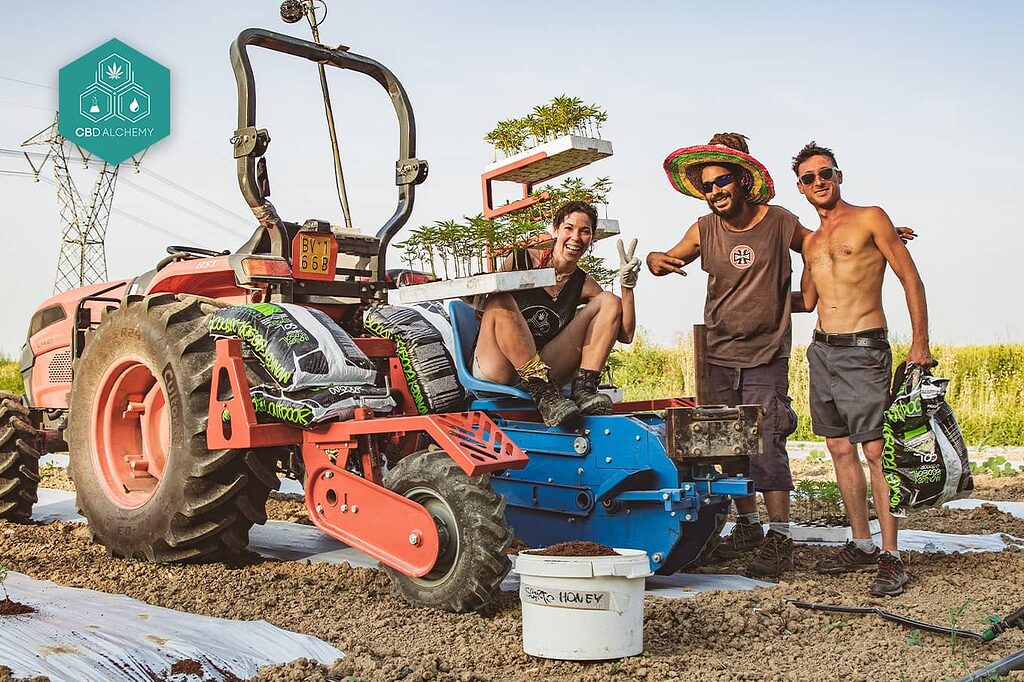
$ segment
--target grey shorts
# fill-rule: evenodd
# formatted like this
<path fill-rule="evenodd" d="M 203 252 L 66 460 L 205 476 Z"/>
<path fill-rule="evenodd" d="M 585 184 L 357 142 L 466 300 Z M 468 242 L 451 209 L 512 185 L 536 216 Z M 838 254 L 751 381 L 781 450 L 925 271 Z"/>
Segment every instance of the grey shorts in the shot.
<path fill-rule="evenodd" d="M 757 491 L 790 490 L 794 489 L 786 448 L 787 437 L 796 430 L 797 419 L 788 394 L 788 358 L 777 358 L 769 363 L 751 368 L 730 368 L 708 363 L 708 398 L 712 403 L 733 406 L 743 404 L 761 404 L 765 410 L 763 426 L 764 453 L 750 457 L 750 475 Z"/>
<path fill-rule="evenodd" d="M 853 444 L 882 439 L 883 413 L 887 407 L 891 375 L 891 350 L 878 348 L 842 346 L 831 345 L 815 340 L 808 346 L 807 355 L 809 366 L 809 398 L 813 432 L 824 437 L 848 437 Z"/>

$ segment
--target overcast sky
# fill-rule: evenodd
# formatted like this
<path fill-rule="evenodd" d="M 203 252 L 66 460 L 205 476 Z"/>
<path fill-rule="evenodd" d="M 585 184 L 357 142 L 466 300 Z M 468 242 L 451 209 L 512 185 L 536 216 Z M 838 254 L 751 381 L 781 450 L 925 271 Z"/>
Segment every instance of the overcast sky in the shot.
<path fill-rule="evenodd" d="M 811 138 L 834 149 L 844 174 L 843 197 L 854 204 L 883 206 L 895 223 L 913 226 L 921 236 L 911 247 L 927 289 L 933 343 L 1022 342 L 1024 319 L 1017 292 L 1024 240 L 1017 182 L 1022 152 L 1022 6 L 1017 2 L 845 3 L 515 2 L 333 2 L 321 38 L 384 62 L 402 81 L 414 106 L 418 128 L 418 155 L 430 162 L 430 178 L 419 188 L 411 226 L 480 212 L 479 174 L 493 157 L 482 137 L 499 119 L 526 114 L 533 106 L 564 92 L 601 105 L 610 115 L 604 131 L 616 154 L 582 171 L 583 178 L 612 177 L 609 213 L 627 237 L 639 237 L 638 251 L 666 250 L 708 207 L 673 190 L 661 169 L 665 155 L 680 147 L 704 142 L 716 131 L 742 131 L 777 183 L 777 203 L 793 211 L 813 230 L 818 218 L 795 188 L 788 160 Z M 45 0 L 6 5 L 0 33 L 0 149 L 14 149 L 53 120 L 58 69 L 115 36 L 171 69 L 172 133 L 148 152 L 142 165 L 157 176 L 123 170 L 106 239 L 110 278 L 127 278 L 152 267 L 169 243 L 189 242 L 213 248 L 237 248 L 251 231 L 250 214 L 237 189 L 229 139 L 235 127 L 235 89 L 227 48 L 241 28 L 257 26 L 308 37 L 308 26 L 282 24 L 275 0 L 87 3 Z M 327 218 L 340 223 L 315 69 L 296 59 L 258 54 L 259 122 L 273 137 L 268 157 L 275 204 L 286 219 Z M 0 330 L 0 352 L 18 353 L 32 312 L 52 291 L 60 231 L 53 186 L 2 172 L 28 170 L 25 160 L 0 154 L 5 317 Z M 367 79 L 344 73 L 331 79 L 354 221 L 372 233 L 393 210 L 397 128 L 383 90 Z M 655 342 L 667 343 L 701 318 L 706 278 L 695 263 L 688 277 L 654 278 L 644 271 L 637 290 L 639 323 Z M 884 299 L 892 333 L 908 339 L 909 322 L 899 281 L 889 275 Z M 814 319 L 796 315 L 794 342 L 804 344 Z M 165 177 L 222 208 L 216 209 L 157 180 Z M 597 253 L 614 259 L 614 243 L 601 243 Z M 90 191 L 93 175 L 79 175 L 80 192 Z"/>

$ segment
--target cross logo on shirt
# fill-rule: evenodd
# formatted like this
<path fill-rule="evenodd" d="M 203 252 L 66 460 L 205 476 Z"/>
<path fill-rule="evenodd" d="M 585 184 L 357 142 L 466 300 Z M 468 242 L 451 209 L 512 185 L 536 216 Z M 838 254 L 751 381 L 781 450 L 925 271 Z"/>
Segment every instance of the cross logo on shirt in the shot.
<path fill-rule="evenodd" d="M 754 251 L 747 245 L 738 245 L 731 250 L 730 257 L 730 261 L 735 268 L 743 270 L 749 268 L 753 263 L 755 259 Z"/>

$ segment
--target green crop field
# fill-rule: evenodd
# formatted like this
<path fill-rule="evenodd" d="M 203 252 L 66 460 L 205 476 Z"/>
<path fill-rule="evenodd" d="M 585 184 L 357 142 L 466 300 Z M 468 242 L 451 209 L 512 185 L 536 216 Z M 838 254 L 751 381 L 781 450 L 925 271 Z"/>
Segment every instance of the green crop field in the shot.
<path fill-rule="evenodd" d="M 932 350 L 940 364 L 934 373 L 951 379 L 947 399 L 957 415 L 966 440 L 972 446 L 1019 446 L 1024 444 L 1024 344 L 980 346 L 935 346 Z M 682 337 L 674 347 L 659 347 L 639 338 L 629 348 L 617 350 L 612 357 L 615 381 L 624 388 L 626 400 L 635 400 L 669 396 L 692 396 L 694 392 L 692 341 Z M 816 440 L 810 429 L 808 409 L 808 371 L 803 346 L 794 346 L 790 369 L 791 393 L 799 421 L 793 440 Z M 22 392 L 21 380 L 15 360 L 0 355 L 0 390 Z M 906 345 L 896 344 L 893 357 L 905 357 Z"/>
<path fill-rule="evenodd" d="M 967 443 L 974 446 L 1024 446 L 1024 344 L 981 346 L 932 346 L 932 353 L 940 363 L 934 374 L 951 379 L 946 399 L 956 413 Z M 637 400 L 668 396 L 694 396 L 694 357 L 691 338 L 680 338 L 675 346 L 666 348 L 649 344 L 641 338 L 633 342 L 632 347 L 615 351 L 612 363 L 616 383 L 624 388 L 626 400 Z M 817 440 L 810 428 L 808 401 L 808 371 L 804 346 L 794 345 L 790 367 L 790 393 L 799 419 L 797 430 L 792 438 L 796 440 Z M 894 358 L 905 358 L 908 344 L 895 344 L 893 350 Z"/>

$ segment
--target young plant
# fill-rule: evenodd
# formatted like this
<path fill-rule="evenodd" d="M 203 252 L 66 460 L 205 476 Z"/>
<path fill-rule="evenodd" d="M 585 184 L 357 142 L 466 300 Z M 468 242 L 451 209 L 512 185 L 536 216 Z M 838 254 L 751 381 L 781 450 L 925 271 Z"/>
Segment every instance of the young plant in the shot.
<path fill-rule="evenodd" d="M 5 582 L 8 574 L 8 570 L 5 565 L 0 565 L 0 588 L 3 592 L 5 600 L 9 601 L 10 599 L 9 594 L 6 588 Z"/>

